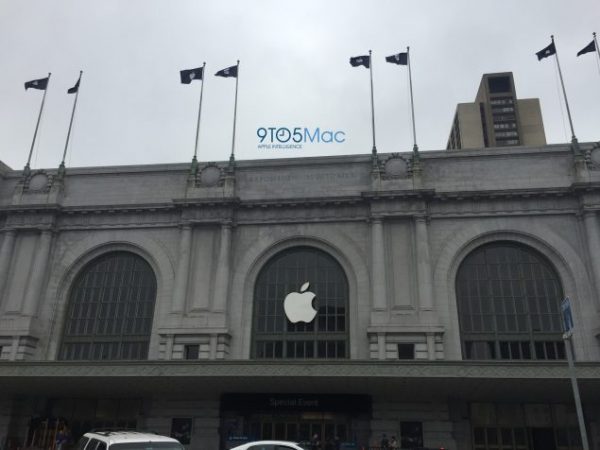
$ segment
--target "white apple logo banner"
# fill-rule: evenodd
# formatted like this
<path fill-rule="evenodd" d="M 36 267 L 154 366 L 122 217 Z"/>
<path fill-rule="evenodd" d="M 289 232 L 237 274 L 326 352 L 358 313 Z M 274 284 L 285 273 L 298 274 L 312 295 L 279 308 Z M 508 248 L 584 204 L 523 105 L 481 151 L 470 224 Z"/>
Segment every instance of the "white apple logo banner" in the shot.
<path fill-rule="evenodd" d="M 310 323 L 315 317 L 317 313 L 312 304 L 313 299 L 317 296 L 315 293 L 308 291 L 309 285 L 308 281 L 301 286 L 300 292 L 292 292 L 287 295 L 284 300 L 284 310 L 288 320 L 292 323 L 303 322 Z"/>

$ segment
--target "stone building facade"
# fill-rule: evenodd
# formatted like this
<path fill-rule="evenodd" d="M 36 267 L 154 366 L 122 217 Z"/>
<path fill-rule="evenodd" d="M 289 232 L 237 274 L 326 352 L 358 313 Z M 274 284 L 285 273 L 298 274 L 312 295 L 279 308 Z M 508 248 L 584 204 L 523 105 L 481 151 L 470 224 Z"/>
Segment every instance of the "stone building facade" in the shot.
<path fill-rule="evenodd" d="M 304 441 L 319 433 L 323 449 L 377 447 L 383 434 L 397 437 L 402 447 L 442 447 L 452 450 L 574 450 L 581 449 L 564 345 L 572 345 L 591 448 L 600 448 L 600 145 L 583 144 L 390 154 L 247 161 L 201 164 L 195 174 L 184 164 L 112 167 L 72 168 L 62 175 L 53 170 L 17 171 L 0 167 L 0 440 L 6 449 L 48 445 L 57 418 L 68 421 L 74 435 L 99 427 L 139 427 L 177 436 L 191 449 L 225 449 L 245 440 L 270 437 Z M 315 296 L 316 318 L 292 324 L 283 307 L 284 297 L 307 283 Z M 559 301 L 571 298 L 575 328 L 572 339 L 563 341 Z"/>

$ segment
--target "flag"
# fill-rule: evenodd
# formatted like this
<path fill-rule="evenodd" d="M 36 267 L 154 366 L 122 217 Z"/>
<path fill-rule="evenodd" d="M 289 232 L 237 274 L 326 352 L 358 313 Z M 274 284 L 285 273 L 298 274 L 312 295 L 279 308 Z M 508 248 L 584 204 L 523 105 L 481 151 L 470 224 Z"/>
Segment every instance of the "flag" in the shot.
<path fill-rule="evenodd" d="M 79 78 L 74 86 L 69 89 L 68 89 L 67 93 L 70 94 L 77 93 L 79 88 L 80 82 L 80 78 Z"/>
<path fill-rule="evenodd" d="M 238 66 L 236 65 L 237 66 L 232 66 L 222 70 L 218 71 L 215 75 L 215 76 L 226 77 L 236 77 L 237 79 L 238 71 Z"/>
<path fill-rule="evenodd" d="M 579 56 L 586 53 L 592 52 L 596 50 L 595 42 L 593 39 L 589 44 L 577 53 L 577 56 Z"/>
<path fill-rule="evenodd" d="M 406 53 L 400 53 L 386 57 L 386 61 L 390 63 L 392 63 L 400 65 L 407 65 L 408 61 L 408 53 L 404 52 Z"/>
<path fill-rule="evenodd" d="M 25 83 L 25 90 L 29 89 L 27 88 L 32 88 L 41 90 L 45 90 L 47 88 L 48 80 L 49 82 L 49 77 L 45 77 L 47 78 L 38 79 L 26 82 Z"/>
<path fill-rule="evenodd" d="M 185 70 L 180 71 L 180 73 L 181 83 L 185 84 L 189 84 L 194 80 L 202 80 L 203 78 L 203 67 L 193 69 Z"/>
<path fill-rule="evenodd" d="M 351 57 L 350 60 L 350 64 L 354 67 L 356 67 L 361 65 L 367 68 L 370 68 L 370 56 L 368 55 L 363 55 L 365 56 Z"/>
<path fill-rule="evenodd" d="M 554 42 L 552 42 L 552 43 L 540 51 L 536 53 L 538 60 L 540 60 L 550 56 L 556 53 Z"/>

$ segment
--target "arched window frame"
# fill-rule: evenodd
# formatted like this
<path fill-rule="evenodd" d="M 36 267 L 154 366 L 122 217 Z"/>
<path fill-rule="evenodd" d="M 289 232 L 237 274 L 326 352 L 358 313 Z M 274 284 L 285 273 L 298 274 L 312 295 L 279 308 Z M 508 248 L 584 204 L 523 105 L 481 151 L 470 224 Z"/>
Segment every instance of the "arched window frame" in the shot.
<path fill-rule="evenodd" d="M 65 360 L 140 360 L 147 359 L 157 294 L 157 278 L 149 262 L 136 253 L 124 250 L 114 250 L 97 256 L 85 264 L 73 280 L 69 294 L 58 359 Z M 124 296 L 128 297 L 125 302 L 121 301 Z"/>
<path fill-rule="evenodd" d="M 563 297 L 562 285 L 557 271 L 550 261 L 536 249 L 518 242 L 500 240 L 486 243 L 472 250 L 462 261 L 457 271 L 455 285 L 462 351 L 464 359 L 565 359 L 560 309 L 560 302 Z M 497 252 L 505 253 L 504 257 L 511 260 L 501 261 L 502 256 Z"/>
<path fill-rule="evenodd" d="M 349 286 L 346 274 L 340 263 L 329 253 L 319 248 L 308 245 L 300 245 L 286 248 L 271 256 L 258 273 L 253 292 L 252 334 L 251 357 L 257 359 L 330 359 L 349 358 L 350 353 L 349 342 Z M 309 323 L 300 322 L 293 324 L 286 319 L 283 309 L 283 301 L 287 293 L 299 291 L 305 281 L 310 281 L 309 291 L 317 293 L 315 301 L 318 312 L 314 320 Z M 307 274 L 301 267 L 296 267 L 297 273 L 281 282 L 278 286 L 264 286 L 264 284 L 276 284 L 278 275 L 268 274 L 269 270 L 283 259 L 298 252 L 308 252 L 328 266 L 328 270 L 324 270 L 319 266 L 311 267 L 312 275 Z M 326 292 L 332 292 L 343 300 L 324 304 L 332 296 L 327 296 Z M 327 274 L 335 270 L 340 278 L 336 281 Z M 265 314 L 269 316 L 272 323 L 270 327 L 262 321 L 267 320 Z M 340 306 L 344 314 L 340 313 Z"/>

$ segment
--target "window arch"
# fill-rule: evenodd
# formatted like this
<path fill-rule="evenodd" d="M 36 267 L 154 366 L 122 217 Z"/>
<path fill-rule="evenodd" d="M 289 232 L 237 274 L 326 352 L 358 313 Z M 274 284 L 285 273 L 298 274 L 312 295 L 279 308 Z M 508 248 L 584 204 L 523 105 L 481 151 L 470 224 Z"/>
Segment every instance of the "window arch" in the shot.
<path fill-rule="evenodd" d="M 257 278 L 254 293 L 252 356 L 259 359 L 280 358 L 302 359 L 323 358 L 329 359 L 347 358 L 349 353 L 348 336 L 348 282 L 343 269 L 333 257 L 321 250 L 311 247 L 293 247 L 277 254 L 269 260 L 261 270 Z M 314 318 L 308 313 L 307 322 L 301 321 L 293 323 L 287 318 L 283 301 L 290 292 L 301 292 L 303 285 L 307 282 L 311 283 L 307 291 L 316 294 L 312 304 L 317 312 Z M 306 312 L 310 313 L 310 307 Z"/>
<path fill-rule="evenodd" d="M 138 360 L 147 358 L 156 296 L 156 277 L 150 265 L 141 257 L 131 252 L 115 251 L 98 257 L 88 263 L 76 277 L 70 294 L 59 359 L 66 360 Z"/>
<path fill-rule="evenodd" d="M 456 280 L 456 290 L 463 356 L 467 359 L 565 359 L 565 353 L 562 332 L 560 305 L 563 295 L 559 278 L 552 264 L 536 250 L 515 242 L 501 241 L 483 245 L 474 250 L 463 261 L 458 270 Z"/>

